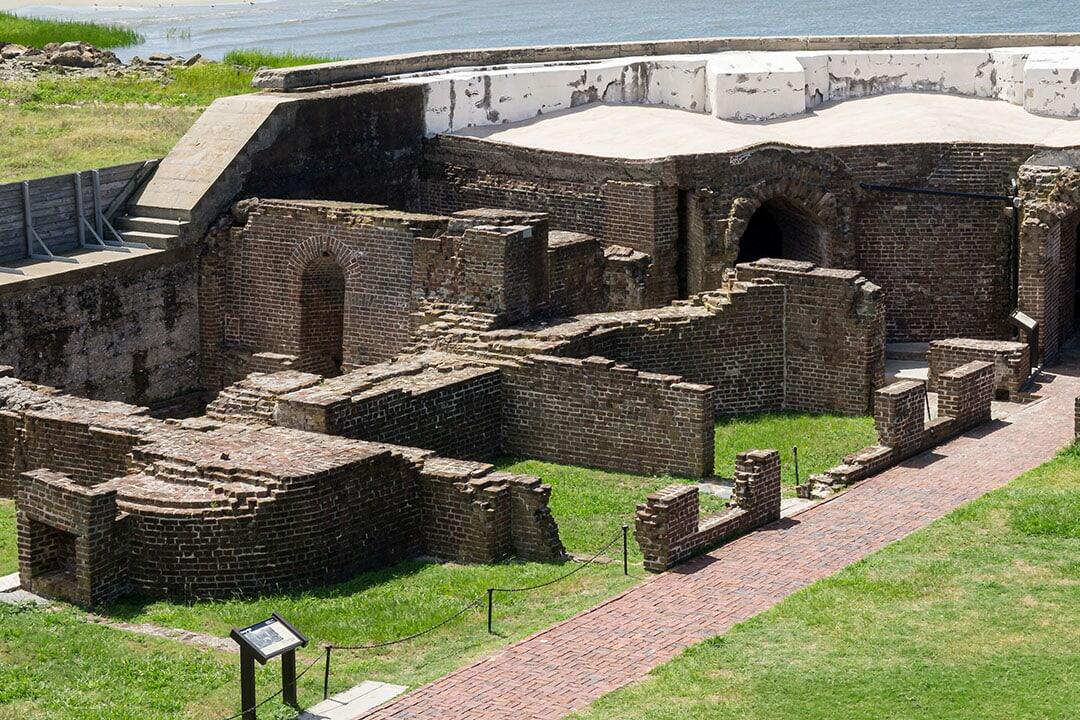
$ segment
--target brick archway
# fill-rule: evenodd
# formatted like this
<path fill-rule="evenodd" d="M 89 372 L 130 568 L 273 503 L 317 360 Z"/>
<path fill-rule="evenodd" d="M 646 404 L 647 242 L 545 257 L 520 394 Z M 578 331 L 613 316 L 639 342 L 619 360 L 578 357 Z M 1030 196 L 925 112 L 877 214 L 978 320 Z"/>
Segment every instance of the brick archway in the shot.
<path fill-rule="evenodd" d="M 741 255 L 745 258 L 754 252 L 741 247 L 748 230 L 754 232 L 755 221 L 765 214 L 787 231 L 781 243 L 789 248 L 789 259 L 806 260 L 825 266 L 844 263 L 844 259 L 853 255 L 848 229 L 849 224 L 839 211 L 839 202 L 834 194 L 824 189 L 824 176 L 819 182 L 793 181 L 789 179 L 774 179 L 762 181 L 748 188 L 732 201 L 726 221 L 724 241 L 726 263 L 732 267 Z"/>
<path fill-rule="evenodd" d="M 296 246 L 287 263 L 286 270 L 289 286 L 288 300 L 292 309 L 292 352 L 297 356 L 298 370 L 333 376 L 357 362 L 359 347 L 358 319 L 354 303 L 349 299 L 356 294 L 360 275 L 360 259 L 356 253 L 333 236 L 317 236 L 305 240 Z"/>

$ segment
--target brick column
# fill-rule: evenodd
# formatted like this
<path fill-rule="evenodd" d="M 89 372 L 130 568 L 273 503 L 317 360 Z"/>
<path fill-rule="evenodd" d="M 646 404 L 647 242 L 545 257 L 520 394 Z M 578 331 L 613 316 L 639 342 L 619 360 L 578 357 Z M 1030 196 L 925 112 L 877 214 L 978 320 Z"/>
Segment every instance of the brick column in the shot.
<path fill-rule="evenodd" d="M 875 422 L 880 444 L 894 449 L 901 454 L 918 446 L 925 428 L 926 392 L 926 384 L 916 381 L 899 381 L 876 391 L 874 408 Z"/>
<path fill-rule="evenodd" d="M 753 516 L 755 525 L 779 519 L 781 503 L 781 467 L 779 451 L 774 450 L 752 450 L 737 454 L 733 499 L 736 505 Z"/>
<path fill-rule="evenodd" d="M 644 569 L 653 572 L 661 572 L 675 565 L 679 560 L 679 546 L 698 529 L 699 500 L 697 487 L 688 485 L 672 485 L 647 496 L 645 503 L 638 505 L 635 523 L 635 535 L 644 556 Z"/>
<path fill-rule="evenodd" d="M 991 419 L 991 404 L 994 394 L 994 364 L 986 361 L 973 361 L 942 374 L 938 378 L 939 392 L 938 407 L 939 415 L 955 418 L 958 424 L 956 432 L 987 422 Z"/>

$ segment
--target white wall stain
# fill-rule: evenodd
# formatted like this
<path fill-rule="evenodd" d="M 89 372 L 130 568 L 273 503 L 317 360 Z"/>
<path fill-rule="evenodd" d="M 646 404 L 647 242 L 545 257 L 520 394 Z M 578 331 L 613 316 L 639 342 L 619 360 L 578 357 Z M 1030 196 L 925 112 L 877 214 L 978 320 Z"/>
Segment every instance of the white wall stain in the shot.
<path fill-rule="evenodd" d="M 426 119 L 428 136 L 471 127 L 510 123 L 595 102 L 667 106 L 742 121 L 764 121 L 801 114 L 825 103 L 894 92 L 931 92 L 997 99 L 1022 106 L 1030 113 L 1054 117 L 1080 117 L 1080 47 L 1003 49 L 782 52 L 725 52 L 703 55 L 675 55 L 623 58 L 588 62 L 540 63 L 484 68 L 463 68 L 397 77 L 397 81 L 426 85 Z"/>

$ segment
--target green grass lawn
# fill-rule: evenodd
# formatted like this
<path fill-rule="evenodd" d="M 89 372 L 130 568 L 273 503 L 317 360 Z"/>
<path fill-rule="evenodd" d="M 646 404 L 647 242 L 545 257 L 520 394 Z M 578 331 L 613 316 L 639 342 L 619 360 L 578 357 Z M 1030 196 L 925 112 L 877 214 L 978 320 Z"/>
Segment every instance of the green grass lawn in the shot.
<path fill-rule="evenodd" d="M 255 69 L 262 66 L 281 67 L 327 60 L 318 56 L 251 50 L 229 52 L 224 63 L 202 63 L 189 67 L 170 68 L 162 80 L 146 77 L 96 77 L 44 74 L 31 81 L 0 83 L 0 183 L 4 183 L 89 169 L 164 156 L 210 103 L 221 97 L 255 92 L 250 83 Z"/>
<path fill-rule="evenodd" d="M 143 40 L 142 36 L 130 29 L 119 25 L 77 21 L 52 20 L 18 15 L 11 12 L 0 11 L 0 42 L 14 43 L 39 48 L 48 43 L 55 42 L 80 41 L 89 43 L 99 48 L 118 48 L 137 44 Z"/>
<path fill-rule="evenodd" d="M 1080 702 L 1080 449 L 1074 447 L 1004 488 L 967 505 L 929 527 L 812 586 L 718 638 L 700 644 L 654 672 L 647 680 L 606 696 L 581 715 L 582 720 L 637 718 L 644 720 L 773 720 L 852 719 L 1075 719 Z"/>
<path fill-rule="evenodd" d="M 6 499 L 0 499 L 0 576 L 18 571 L 15 525 L 15 516 L 14 501 Z"/>
<path fill-rule="evenodd" d="M 778 449 L 781 455 L 784 496 L 794 495 L 795 473 L 792 448 L 798 446 L 800 477 L 804 481 L 812 474 L 822 472 L 839 463 L 844 456 L 878 442 L 873 418 L 864 416 L 815 415 L 802 413 L 781 412 L 725 419 L 717 424 L 715 435 L 715 461 L 717 474 L 724 477 L 733 476 L 736 453 L 748 449 Z"/>
<path fill-rule="evenodd" d="M 161 692 L 170 694 L 144 716 L 150 718 L 210 718 L 236 711 L 235 660 L 224 653 L 172 648 L 183 660 L 178 671 L 191 681 L 172 684 L 155 675 L 163 662 L 160 643 L 133 640 L 125 633 L 100 627 L 84 628 L 78 610 L 60 604 L 53 611 L 32 610 L 0 618 L 12 640 L 0 656 L 12 670 L 9 676 L 0 672 L 0 718 L 61 717 L 80 720 L 114 715 L 113 701 Z M 403 636 L 437 623 L 492 586 L 525 586 L 552 579 L 577 566 L 511 562 L 487 567 L 410 561 L 330 587 L 250 599 L 187 603 L 128 597 L 106 610 L 116 620 L 151 623 L 225 636 L 232 627 L 246 625 L 277 610 L 313 638 L 313 647 L 301 652 L 301 664 L 319 657 L 321 643 L 348 644 L 378 642 Z M 422 640 L 378 651 L 335 654 L 330 692 L 339 692 L 362 680 L 372 679 L 417 686 L 643 581 L 641 557 L 631 532 L 631 577 L 623 576 L 619 541 L 605 554 L 612 560 L 581 571 L 568 580 L 537 592 L 497 596 L 494 636 L 486 633 L 484 607 L 479 607 Z M 567 549 L 578 555 L 590 554 L 619 536 L 622 523 L 632 524 L 635 507 L 646 494 L 680 479 L 614 473 L 526 460 L 504 459 L 498 466 L 508 471 L 538 475 L 553 486 L 551 506 Z M 844 442 L 837 425 L 860 422 L 823 416 L 772 415 L 738 425 L 747 439 L 740 443 L 733 420 L 722 424 L 717 443 L 723 450 L 718 461 L 731 463 L 735 450 L 788 443 L 791 437 L 815 436 L 815 423 L 838 456 L 866 444 L 857 432 Z M 92 668 L 97 661 L 116 663 L 115 643 L 128 648 L 128 660 L 101 677 L 57 691 L 67 678 L 95 678 Z M 11 512 L 0 515 L 0 551 L 0 564 L 15 558 Z M 307 706 L 321 699 L 321 673 L 319 667 L 300 682 L 300 701 Z M 260 676 L 260 696 L 275 691 L 276 675 L 269 671 Z M 703 493 L 702 512 L 721 510 L 724 501 Z M 32 673 L 33 681 L 16 681 L 20 668 L 43 668 Z M 68 633 L 80 652 L 64 654 L 56 646 L 68 644 Z M 112 683 L 123 683 L 124 691 L 115 695 L 107 691 Z"/>

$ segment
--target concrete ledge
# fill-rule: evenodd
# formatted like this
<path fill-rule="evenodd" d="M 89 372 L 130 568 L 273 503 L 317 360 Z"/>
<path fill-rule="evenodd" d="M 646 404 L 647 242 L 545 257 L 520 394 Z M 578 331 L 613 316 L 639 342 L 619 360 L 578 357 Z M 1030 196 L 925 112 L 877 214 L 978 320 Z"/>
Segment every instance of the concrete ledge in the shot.
<path fill-rule="evenodd" d="M 251 85 L 260 89 L 288 91 L 376 79 L 394 75 L 435 71 L 459 67 L 530 63 L 599 60 L 611 58 L 673 54 L 703 54 L 731 50 L 784 51 L 832 50 L 994 48 L 1018 46 L 1063 46 L 1080 45 L 1080 33 L 998 33 L 986 34 L 828 36 L 730 37 L 545 46 L 514 47 L 414 53 L 279 69 L 261 70 L 255 76 Z"/>

